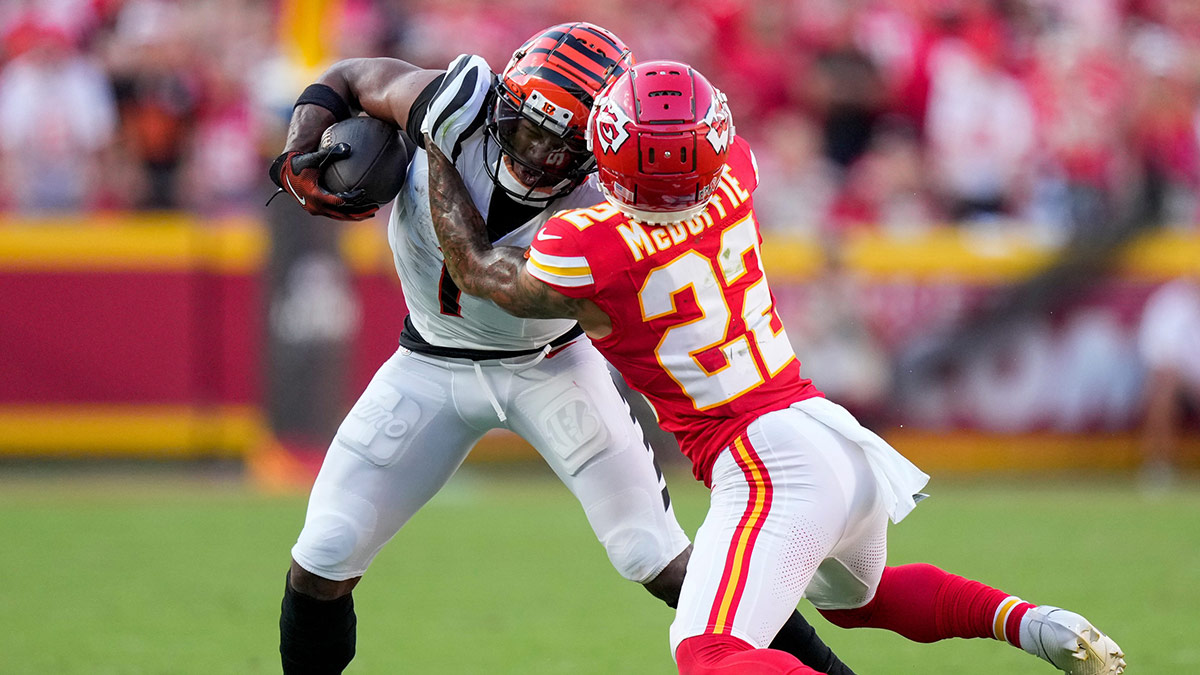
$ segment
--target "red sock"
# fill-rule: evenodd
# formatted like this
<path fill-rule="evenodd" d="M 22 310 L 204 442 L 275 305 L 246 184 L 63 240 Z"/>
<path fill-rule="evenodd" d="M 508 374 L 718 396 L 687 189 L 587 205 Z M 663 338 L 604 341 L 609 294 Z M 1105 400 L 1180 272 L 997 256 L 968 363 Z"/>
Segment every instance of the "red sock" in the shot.
<path fill-rule="evenodd" d="M 1032 605 L 982 583 L 951 574 L 927 563 L 885 568 L 875 596 L 865 607 L 849 610 L 820 610 L 822 615 L 839 627 L 871 627 L 888 629 L 916 642 L 930 642 L 953 637 L 969 638 L 990 637 L 1019 646 L 1019 628 L 1022 617 Z"/>
<path fill-rule="evenodd" d="M 820 675 L 817 671 L 805 665 L 788 653 L 772 649 L 756 649 L 740 639 L 731 636 L 706 634 L 689 638 L 682 641 L 676 650 L 676 659 L 680 675 Z"/>

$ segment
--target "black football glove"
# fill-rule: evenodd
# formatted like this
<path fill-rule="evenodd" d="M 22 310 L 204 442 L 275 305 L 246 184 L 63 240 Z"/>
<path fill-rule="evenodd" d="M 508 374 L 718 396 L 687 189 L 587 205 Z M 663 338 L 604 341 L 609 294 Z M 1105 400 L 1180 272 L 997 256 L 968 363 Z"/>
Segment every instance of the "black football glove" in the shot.
<path fill-rule="evenodd" d="M 373 216 L 380 206 L 363 198 L 363 190 L 357 189 L 346 192 L 332 193 L 321 187 L 318 180 L 324 166 L 330 162 L 349 156 L 351 151 L 350 146 L 344 142 L 307 153 L 294 151 L 281 154 L 272 164 L 269 170 L 270 179 L 281 189 L 291 195 L 309 214 L 347 221 L 359 221 Z"/>

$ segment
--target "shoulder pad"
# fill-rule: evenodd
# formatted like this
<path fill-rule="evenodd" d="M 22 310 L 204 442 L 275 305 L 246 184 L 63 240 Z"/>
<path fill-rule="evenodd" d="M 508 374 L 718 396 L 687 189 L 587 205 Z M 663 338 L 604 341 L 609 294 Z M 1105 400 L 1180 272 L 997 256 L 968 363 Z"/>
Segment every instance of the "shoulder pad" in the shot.
<path fill-rule="evenodd" d="M 477 56 L 464 54 L 452 61 L 445 76 L 433 97 L 422 123 L 421 133 L 428 133 L 435 143 L 453 160 L 457 158 L 463 141 L 481 126 L 486 115 L 486 103 L 495 82 L 495 76 L 484 58 Z"/>

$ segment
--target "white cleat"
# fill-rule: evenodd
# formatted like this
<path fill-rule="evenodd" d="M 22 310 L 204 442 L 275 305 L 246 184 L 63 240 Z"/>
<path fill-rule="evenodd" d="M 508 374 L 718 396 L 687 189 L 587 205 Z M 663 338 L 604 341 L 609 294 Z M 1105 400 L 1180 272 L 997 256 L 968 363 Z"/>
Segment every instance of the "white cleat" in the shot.
<path fill-rule="evenodd" d="M 1069 675 L 1119 675 L 1125 671 L 1126 664 L 1123 651 L 1112 639 L 1094 627 L 1088 620 L 1076 613 L 1052 606 L 1038 606 L 1028 610 L 1021 627 L 1021 643 L 1024 650 L 1045 660 Z"/>

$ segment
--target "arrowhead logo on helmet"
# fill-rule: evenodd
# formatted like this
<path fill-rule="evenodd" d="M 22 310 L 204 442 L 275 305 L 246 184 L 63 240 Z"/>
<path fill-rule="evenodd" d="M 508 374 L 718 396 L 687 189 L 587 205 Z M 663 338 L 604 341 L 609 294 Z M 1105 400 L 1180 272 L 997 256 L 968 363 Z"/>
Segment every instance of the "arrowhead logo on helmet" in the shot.
<path fill-rule="evenodd" d="M 732 134 L 732 121 L 725 94 L 714 87 L 713 91 L 717 94 L 713 98 L 703 120 L 709 127 L 705 137 L 717 153 L 723 153 L 728 148 Z"/>
<path fill-rule="evenodd" d="M 632 121 L 622 107 L 612 104 L 611 100 L 606 97 L 602 102 L 597 113 L 595 124 L 595 133 L 599 140 L 604 153 L 616 154 L 621 147 L 630 136 L 626 126 Z"/>

